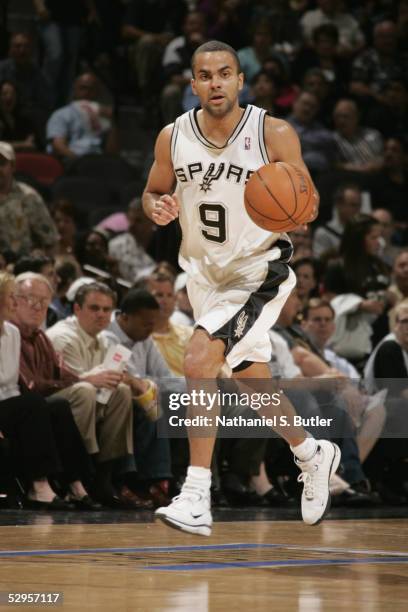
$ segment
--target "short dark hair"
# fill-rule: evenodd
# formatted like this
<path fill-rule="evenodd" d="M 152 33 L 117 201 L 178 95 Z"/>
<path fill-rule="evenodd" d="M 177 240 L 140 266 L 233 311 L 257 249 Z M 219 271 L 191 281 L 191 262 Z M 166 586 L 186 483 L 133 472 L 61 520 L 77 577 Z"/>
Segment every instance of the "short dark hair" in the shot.
<path fill-rule="evenodd" d="M 155 310 L 159 310 L 160 307 L 157 301 L 151 293 L 144 289 L 131 289 L 124 298 L 121 303 L 120 308 L 121 313 L 129 315 L 137 312 L 142 309 Z"/>
<path fill-rule="evenodd" d="M 211 40 L 199 46 L 195 51 L 191 59 L 191 68 L 194 78 L 194 71 L 196 59 L 198 55 L 202 53 L 213 52 L 225 52 L 230 53 L 233 57 L 236 64 L 238 73 L 242 72 L 239 58 L 237 53 L 234 48 L 226 43 L 219 41 L 215 40 Z"/>
<path fill-rule="evenodd" d="M 101 293 L 107 296 L 112 298 L 113 304 L 114 306 L 116 303 L 116 295 L 114 291 L 109 287 L 105 284 L 100 282 L 94 282 L 85 284 L 80 287 L 75 294 L 74 303 L 78 305 L 82 308 L 86 300 L 87 295 L 93 292 L 97 293 Z"/>
<path fill-rule="evenodd" d="M 17 276 L 20 274 L 27 272 L 31 272 L 40 273 L 44 266 L 50 264 L 54 264 L 54 260 L 52 258 L 45 255 L 30 255 L 21 257 L 14 265 L 13 273 Z"/>
<path fill-rule="evenodd" d="M 333 204 L 336 205 L 344 201 L 345 193 L 348 190 L 357 191 L 361 193 L 362 189 L 357 183 L 349 182 L 347 183 L 343 183 L 336 188 L 333 195 Z"/>
<path fill-rule="evenodd" d="M 312 310 L 320 308 L 328 308 L 331 312 L 334 319 L 335 315 L 335 311 L 333 307 L 329 301 L 323 299 L 318 297 L 315 297 L 308 300 L 302 312 L 303 319 L 307 319 L 310 312 Z"/>

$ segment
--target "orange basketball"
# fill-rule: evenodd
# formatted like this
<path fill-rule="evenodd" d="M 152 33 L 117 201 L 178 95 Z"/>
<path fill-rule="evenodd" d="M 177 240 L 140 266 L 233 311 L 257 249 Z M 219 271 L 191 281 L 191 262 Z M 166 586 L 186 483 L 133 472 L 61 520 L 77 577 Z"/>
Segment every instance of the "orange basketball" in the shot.
<path fill-rule="evenodd" d="M 246 210 L 251 219 L 261 228 L 273 232 L 284 232 L 291 231 L 311 220 L 316 202 L 313 187 L 308 176 L 295 166 L 282 162 L 275 162 L 263 166 L 253 173 L 246 185 L 244 197 Z"/>

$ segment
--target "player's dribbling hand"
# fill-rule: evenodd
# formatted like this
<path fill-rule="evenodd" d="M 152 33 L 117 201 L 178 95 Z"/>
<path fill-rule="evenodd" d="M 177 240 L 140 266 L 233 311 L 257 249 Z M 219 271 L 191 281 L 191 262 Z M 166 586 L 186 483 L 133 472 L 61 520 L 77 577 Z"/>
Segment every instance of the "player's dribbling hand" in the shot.
<path fill-rule="evenodd" d="M 152 214 L 152 220 L 157 224 L 162 226 L 166 225 L 177 218 L 179 213 L 180 206 L 176 195 L 171 196 L 166 194 L 161 196 L 160 199 L 155 202 L 154 208 Z"/>

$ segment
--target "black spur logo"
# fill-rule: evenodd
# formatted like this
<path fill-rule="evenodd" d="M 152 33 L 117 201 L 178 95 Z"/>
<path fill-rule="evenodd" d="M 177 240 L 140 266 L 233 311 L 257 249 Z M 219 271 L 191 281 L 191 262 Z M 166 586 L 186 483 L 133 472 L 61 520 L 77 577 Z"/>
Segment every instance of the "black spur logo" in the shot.
<path fill-rule="evenodd" d="M 212 181 L 219 179 L 224 170 L 225 164 L 221 162 L 216 172 L 214 174 L 215 164 L 211 163 L 206 173 L 203 178 L 202 182 L 200 185 L 200 191 L 204 191 L 205 194 L 207 191 L 211 190 L 211 185 Z"/>

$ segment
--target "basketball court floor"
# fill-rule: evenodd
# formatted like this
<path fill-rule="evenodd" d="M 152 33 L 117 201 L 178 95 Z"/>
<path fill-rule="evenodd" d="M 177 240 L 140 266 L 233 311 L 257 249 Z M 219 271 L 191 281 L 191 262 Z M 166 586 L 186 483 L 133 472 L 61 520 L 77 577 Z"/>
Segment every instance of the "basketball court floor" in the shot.
<path fill-rule="evenodd" d="M 211 538 L 198 537 L 172 530 L 160 523 L 154 523 L 152 512 L 52 513 L 0 511 L 0 590 L 4 599 L 4 593 L 64 593 L 59 606 L 25 605 L 24 609 L 53 608 L 74 611 L 175 611 L 186 612 L 290 610 L 317 612 L 342 610 L 371 612 L 407 610 L 408 595 L 408 508 L 392 508 L 380 511 L 334 510 L 326 521 L 315 527 L 305 526 L 298 518 L 298 510 L 219 509 L 215 513 L 216 521 Z M 2 604 L 0 610 L 10 610 L 14 606 Z"/>

